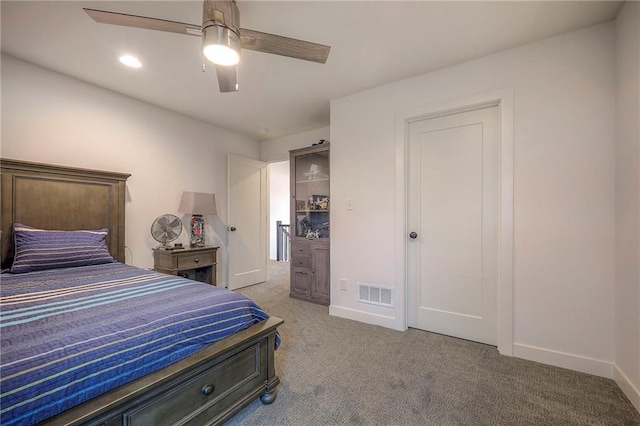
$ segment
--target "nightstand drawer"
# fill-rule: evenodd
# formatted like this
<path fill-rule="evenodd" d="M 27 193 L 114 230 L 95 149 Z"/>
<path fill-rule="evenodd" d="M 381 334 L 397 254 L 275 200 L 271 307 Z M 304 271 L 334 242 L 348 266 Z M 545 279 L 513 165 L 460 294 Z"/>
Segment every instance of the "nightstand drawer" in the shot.
<path fill-rule="evenodd" d="M 205 252 L 203 253 L 197 253 L 184 255 L 177 258 L 177 269 L 186 269 L 195 268 L 201 266 L 211 265 L 211 264 L 215 263 L 214 258 L 214 252 Z"/>

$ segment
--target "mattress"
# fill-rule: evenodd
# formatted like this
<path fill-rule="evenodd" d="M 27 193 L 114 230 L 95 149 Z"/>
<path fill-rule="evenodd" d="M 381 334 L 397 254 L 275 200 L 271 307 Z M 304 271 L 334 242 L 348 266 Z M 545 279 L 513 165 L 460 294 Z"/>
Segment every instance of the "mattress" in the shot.
<path fill-rule="evenodd" d="M 116 263 L 27 273 L 1 275 L 0 312 L 1 351 L 0 356 L 0 417 L 3 425 L 35 424 L 95 397 L 187 357 L 215 342 L 268 318 L 267 314 L 252 301 L 236 293 L 202 283 Z"/>

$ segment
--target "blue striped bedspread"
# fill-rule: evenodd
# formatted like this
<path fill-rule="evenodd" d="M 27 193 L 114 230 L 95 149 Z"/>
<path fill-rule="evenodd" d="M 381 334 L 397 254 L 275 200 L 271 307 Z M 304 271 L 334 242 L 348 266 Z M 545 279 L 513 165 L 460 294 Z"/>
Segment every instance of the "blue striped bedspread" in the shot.
<path fill-rule="evenodd" d="M 267 314 L 253 302 L 242 295 L 206 284 L 136 268 L 118 263 L 26 273 L 1 275 L 0 310 L 1 351 L 0 356 L 0 420 L 3 425 L 28 425 L 35 424 L 95 397 L 187 357 L 215 342 L 268 318 Z"/>

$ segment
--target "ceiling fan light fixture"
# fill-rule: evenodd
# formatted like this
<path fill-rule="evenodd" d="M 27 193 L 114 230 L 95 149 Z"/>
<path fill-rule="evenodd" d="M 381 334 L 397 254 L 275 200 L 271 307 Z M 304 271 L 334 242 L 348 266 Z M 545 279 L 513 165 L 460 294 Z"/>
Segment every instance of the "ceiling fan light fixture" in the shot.
<path fill-rule="evenodd" d="M 235 0 L 203 0 L 202 5 L 202 24 L 185 23 L 163 19 L 86 8 L 82 8 L 96 23 L 114 25 L 201 37 L 202 41 L 202 69 L 205 69 L 205 58 L 214 64 L 220 93 L 234 92 L 238 91 L 238 72 L 241 48 L 264 53 L 277 55 L 324 64 L 327 60 L 331 47 L 324 45 L 244 28 L 240 28 L 240 14 Z"/>
<path fill-rule="evenodd" d="M 228 66 L 235 65 L 239 62 L 240 56 L 240 37 L 228 28 L 216 25 L 214 25 L 203 29 L 203 54 L 208 60 L 218 65 Z"/>
<path fill-rule="evenodd" d="M 124 55 L 119 57 L 119 61 L 123 64 L 129 67 L 134 68 L 138 68 L 142 67 L 142 65 L 140 61 L 135 57 L 130 55 Z"/>

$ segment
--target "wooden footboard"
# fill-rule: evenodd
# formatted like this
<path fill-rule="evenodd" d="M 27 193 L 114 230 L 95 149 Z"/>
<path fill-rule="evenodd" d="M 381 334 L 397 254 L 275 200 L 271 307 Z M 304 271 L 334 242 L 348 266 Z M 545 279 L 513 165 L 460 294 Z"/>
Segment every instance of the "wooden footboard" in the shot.
<path fill-rule="evenodd" d="M 102 425 L 106 426 L 193 425 L 216 425 L 224 422 L 256 398 L 260 397 L 263 403 L 268 404 L 274 401 L 279 380 L 274 367 L 274 352 L 277 327 L 284 322 L 278 318 L 272 317 L 210 346 L 188 358 L 69 410 L 43 423 L 45 425 Z"/>

